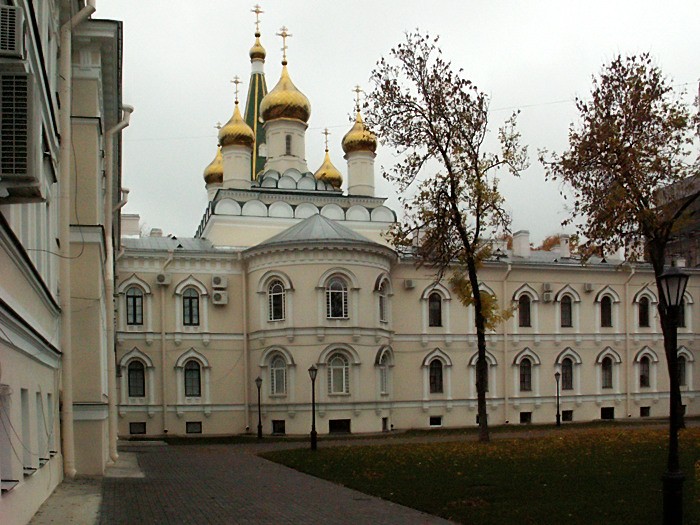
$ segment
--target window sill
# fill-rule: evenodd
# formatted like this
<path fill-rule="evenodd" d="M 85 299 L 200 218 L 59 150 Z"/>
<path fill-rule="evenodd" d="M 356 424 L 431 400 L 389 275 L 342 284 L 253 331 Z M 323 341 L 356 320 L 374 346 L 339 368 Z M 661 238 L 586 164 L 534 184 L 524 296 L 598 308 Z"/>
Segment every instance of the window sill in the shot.
<path fill-rule="evenodd" d="M 19 484 L 19 480 L 1 480 L 0 483 L 1 493 L 4 494 L 11 491 Z"/>
<path fill-rule="evenodd" d="M 351 318 L 347 317 L 327 317 L 326 320 L 329 321 L 347 321 Z"/>
<path fill-rule="evenodd" d="M 25 478 L 33 476 L 37 471 L 37 468 L 31 467 L 23 467 L 23 474 Z"/>
<path fill-rule="evenodd" d="M 350 393 L 329 393 L 328 396 L 331 397 L 349 397 L 350 395 Z"/>
<path fill-rule="evenodd" d="M 287 394 L 285 393 L 278 393 L 274 394 L 269 394 L 269 397 L 273 399 L 282 399 L 287 397 Z"/>

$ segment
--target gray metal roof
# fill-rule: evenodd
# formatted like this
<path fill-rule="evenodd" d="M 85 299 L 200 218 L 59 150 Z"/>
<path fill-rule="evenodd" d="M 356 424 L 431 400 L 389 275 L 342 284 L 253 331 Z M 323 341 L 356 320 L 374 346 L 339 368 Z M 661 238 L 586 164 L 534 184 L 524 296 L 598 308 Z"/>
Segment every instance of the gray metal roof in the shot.
<path fill-rule="evenodd" d="M 210 252 L 216 251 L 210 240 L 195 238 L 159 237 L 141 237 L 137 238 L 123 237 L 120 242 L 125 249 L 142 250 L 183 251 Z"/>
<path fill-rule="evenodd" d="M 378 244 L 340 224 L 319 214 L 315 214 L 295 225 L 257 245 L 257 247 L 267 247 L 275 245 L 305 243 L 356 243 L 376 245 Z"/>

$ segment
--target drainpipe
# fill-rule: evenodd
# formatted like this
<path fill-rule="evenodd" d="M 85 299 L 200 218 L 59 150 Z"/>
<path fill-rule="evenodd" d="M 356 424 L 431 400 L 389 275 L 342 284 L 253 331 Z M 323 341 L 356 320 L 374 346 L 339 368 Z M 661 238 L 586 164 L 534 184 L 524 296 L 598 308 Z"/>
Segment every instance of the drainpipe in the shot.
<path fill-rule="evenodd" d="M 75 466 L 74 420 L 73 405 L 73 386 L 71 312 L 70 226 L 71 218 L 71 176 L 72 132 L 71 125 L 72 103 L 72 30 L 95 11 L 95 0 L 87 0 L 87 5 L 61 27 L 60 33 L 59 80 L 59 95 L 61 103 L 61 110 L 59 119 L 60 131 L 59 166 L 59 235 L 61 256 L 59 262 L 59 295 L 61 311 L 61 335 L 60 342 L 62 354 L 62 408 L 61 415 L 63 466 L 65 476 L 70 479 L 74 478 L 77 472 Z"/>
<path fill-rule="evenodd" d="M 625 283 L 625 347 L 625 379 L 626 401 L 626 415 L 631 416 L 630 408 L 631 406 L 631 398 L 630 387 L 631 383 L 630 378 L 630 333 L 629 320 L 630 316 L 629 295 L 629 284 L 636 271 L 635 265 L 629 264 L 630 274 Z"/>
<path fill-rule="evenodd" d="M 507 361 L 508 341 L 508 320 L 503 321 L 503 385 L 504 407 L 504 422 L 509 422 L 509 402 L 508 387 L 509 383 L 508 376 L 509 366 Z M 507 270 L 503 278 L 502 283 L 503 297 L 504 305 L 503 303 L 504 311 L 507 304 L 507 281 L 512 269 L 512 265 L 508 262 Z"/>
<path fill-rule="evenodd" d="M 117 446 L 118 434 L 117 428 L 116 377 L 116 347 L 114 333 L 115 312 L 114 295 L 114 268 L 115 264 L 113 242 L 113 222 L 114 216 L 127 202 L 128 190 L 123 191 L 123 197 L 117 205 L 113 206 L 113 180 L 114 176 L 113 161 L 114 136 L 129 125 L 131 114 L 135 108 L 126 104 L 122 106 L 123 113 L 122 120 L 106 132 L 105 136 L 106 148 L 105 155 L 106 177 L 104 199 L 103 203 L 106 252 L 105 269 L 105 288 L 107 315 L 107 339 L 108 405 L 108 418 L 109 452 L 112 461 L 116 462 L 118 458 Z"/>
<path fill-rule="evenodd" d="M 166 343 L 165 320 L 165 290 L 166 286 L 160 285 L 160 329 L 161 351 L 161 385 L 162 407 L 162 414 L 163 434 L 166 435 L 168 431 L 167 426 L 167 387 L 166 364 Z M 165 273 L 166 269 L 172 261 L 174 257 L 174 250 L 169 250 L 167 259 L 161 268 L 161 273 Z"/>
<path fill-rule="evenodd" d="M 243 258 L 243 254 L 239 252 L 239 260 L 241 264 L 242 286 L 242 325 L 243 345 L 245 377 L 244 394 L 245 416 L 244 424 L 247 432 L 250 427 L 250 416 L 249 411 L 250 407 L 249 396 L 250 376 L 248 330 L 248 323 L 247 316 L 248 308 L 247 299 L 248 295 L 247 282 L 247 267 Z"/>

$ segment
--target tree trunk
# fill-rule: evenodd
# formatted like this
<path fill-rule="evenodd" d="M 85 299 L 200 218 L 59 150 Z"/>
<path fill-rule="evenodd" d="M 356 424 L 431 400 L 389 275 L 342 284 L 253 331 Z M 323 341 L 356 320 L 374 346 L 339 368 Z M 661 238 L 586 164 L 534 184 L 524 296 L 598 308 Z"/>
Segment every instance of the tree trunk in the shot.
<path fill-rule="evenodd" d="M 485 324 L 483 313 L 476 266 L 476 262 L 470 257 L 467 262 L 468 274 L 472 290 L 474 300 L 475 320 L 475 324 L 477 332 L 477 342 L 478 352 L 476 370 L 476 384 L 478 404 L 479 436 L 479 442 L 488 442 L 490 438 L 489 434 L 486 403 L 487 370 L 486 353 Z"/>

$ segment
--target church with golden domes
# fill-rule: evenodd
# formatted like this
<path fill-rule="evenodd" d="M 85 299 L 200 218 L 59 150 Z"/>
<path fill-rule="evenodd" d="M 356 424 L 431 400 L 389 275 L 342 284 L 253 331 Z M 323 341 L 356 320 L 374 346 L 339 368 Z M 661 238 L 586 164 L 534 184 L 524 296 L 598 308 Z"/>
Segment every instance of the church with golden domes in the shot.
<path fill-rule="evenodd" d="M 202 175 L 209 202 L 193 238 L 164 237 L 159 229 L 139 235 L 138 216 L 123 215 L 122 248 L 116 275 L 117 319 L 118 431 L 120 436 L 225 435 L 255 432 L 259 423 L 262 434 L 306 434 L 311 428 L 313 384 L 318 434 L 390 431 L 394 429 L 476 426 L 475 368 L 477 351 L 473 309 L 462 306 L 448 283 L 437 281 L 431 269 L 417 266 L 412 254 L 396 252 L 383 235 L 398 217 L 375 192 L 375 157 L 378 139 L 364 124 L 357 99 L 355 120 L 341 141 L 346 165 L 339 169 L 331 163 L 327 135 L 325 159 L 315 171 L 307 165 L 305 140 L 312 104 L 293 82 L 294 65 L 287 62 L 287 29 L 282 27 L 282 72 L 273 90 L 267 91 L 264 67 L 267 57 L 258 22 L 250 51 L 251 73 L 244 109 L 238 101 L 238 79 L 232 117 L 219 129 L 216 153 Z M 564 422 L 665 416 L 668 412 L 668 381 L 651 268 L 610 256 L 583 264 L 571 252 L 566 234 L 552 251 L 532 251 L 527 230 L 514 233 L 512 249 L 500 244 L 480 271 L 481 290 L 494 296 L 502 308 L 514 308 L 515 315 L 487 335 L 488 413 L 491 424 L 551 423 L 559 413 Z M 700 413 L 695 387 L 694 298 L 700 294 L 696 279 L 690 279 L 679 336 L 683 404 L 690 415 Z"/>

